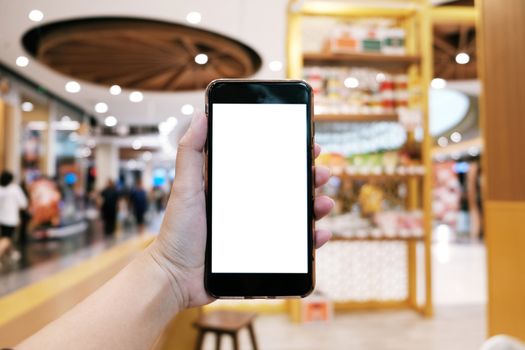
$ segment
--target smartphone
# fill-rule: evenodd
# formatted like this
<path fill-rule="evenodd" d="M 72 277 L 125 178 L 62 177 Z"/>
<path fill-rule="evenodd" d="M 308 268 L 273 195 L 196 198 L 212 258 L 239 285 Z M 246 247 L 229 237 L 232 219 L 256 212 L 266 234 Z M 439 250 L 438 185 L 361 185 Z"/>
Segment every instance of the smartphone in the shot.
<path fill-rule="evenodd" d="M 293 80 L 271 81 L 237 80 L 220 79 L 210 83 L 206 91 L 206 107 L 208 130 L 206 150 L 206 177 L 207 237 L 205 267 L 205 287 L 209 295 L 218 298 L 257 298 L 304 297 L 312 291 L 315 283 L 314 220 L 313 205 L 314 199 L 313 158 L 312 89 L 306 82 Z"/>

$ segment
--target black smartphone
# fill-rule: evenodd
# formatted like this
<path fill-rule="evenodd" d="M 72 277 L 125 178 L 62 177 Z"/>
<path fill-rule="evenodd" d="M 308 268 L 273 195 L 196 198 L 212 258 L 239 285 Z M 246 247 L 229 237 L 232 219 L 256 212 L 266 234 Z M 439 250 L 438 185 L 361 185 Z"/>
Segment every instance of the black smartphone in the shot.
<path fill-rule="evenodd" d="M 207 236 L 205 270 L 205 287 L 210 296 L 221 298 L 270 298 L 299 296 L 304 297 L 313 290 L 315 282 L 314 218 L 313 207 L 314 199 L 313 156 L 312 90 L 306 82 L 293 80 L 271 81 L 239 80 L 220 79 L 210 83 L 206 92 L 206 111 L 208 119 L 208 130 L 206 150 L 206 188 Z"/>

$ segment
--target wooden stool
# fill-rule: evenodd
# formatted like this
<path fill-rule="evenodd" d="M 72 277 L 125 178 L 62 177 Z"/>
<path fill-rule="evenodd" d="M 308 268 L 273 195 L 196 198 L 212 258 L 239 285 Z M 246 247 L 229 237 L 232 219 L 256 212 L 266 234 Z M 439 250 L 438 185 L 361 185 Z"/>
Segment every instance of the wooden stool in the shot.
<path fill-rule="evenodd" d="M 195 350 L 201 350 L 204 337 L 207 332 L 211 332 L 215 334 L 216 340 L 216 350 L 220 350 L 222 335 L 226 334 L 232 337 L 235 350 L 239 350 L 238 333 L 242 328 L 247 327 L 251 338 L 252 346 L 254 350 L 258 349 L 255 335 L 253 327 L 253 320 L 257 315 L 254 313 L 249 313 L 230 311 L 216 311 L 201 315 L 194 325 L 198 330 L 198 335 Z"/>

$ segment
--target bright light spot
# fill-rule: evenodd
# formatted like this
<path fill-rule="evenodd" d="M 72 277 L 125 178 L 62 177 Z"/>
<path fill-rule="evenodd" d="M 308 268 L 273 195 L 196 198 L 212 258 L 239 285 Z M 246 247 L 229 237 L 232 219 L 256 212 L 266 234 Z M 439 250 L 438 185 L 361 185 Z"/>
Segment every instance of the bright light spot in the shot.
<path fill-rule="evenodd" d="M 34 107 L 32 103 L 27 101 L 22 103 L 21 108 L 24 112 L 29 112 L 33 111 Z"/>
<path fill-rule="evenodd" d="M 460 142 L 462 139 L 462 135 L 458 132 L 453 132 L 450 137 L 451 141 L 452 141 L 456 143 Z"/>
<path fill-rule="evenodd" d="M 194 113 L 194 109 L 193 105 L 189 104 L 186 104 L 182 106 L 181 109 L 182 114 L 187 115 L 192 115 Z"/>
<path fill-rule="evenodd" d="M 82 152 L 81 156 L 86 158 L 90 156 L 92 153 L 90 148 L 84 148 L 82 151 Z"/>
<path fill-rule="evenodd" d="M 80 84 L 78 82 L 74 81 L 68 81 L 65 86 L 65 90 L 70 93 L 76 93 L 80 92 L 81 88 Z"/>
<path fill-rule="evenodd" d="M 359 86 L 359 82 L 357 78 L 353 77 L 349 77 L 345 79 L 344 82 L 345 87 L 350 88 L 356 88 Z"/>
<path fill-rule="evenodd" d="M 137 162 L 134 160 L 132 159 L 127 162 L 127 166 L 128 168 L 133 170 L 134 169 L 137 167 Z"/>
<path fill-rule="evenodd" d="M 25 56 L 18 56 L 16 60 L 16 65 L 20 67 L 24 67 L 28 66 L 29 62 L 29 59 Z"/>
<path fill-rule="evenodd" d="M 152 158 L 152 153 L 148 151 L 147 151 L 142 154 L 142 157 L 145 162 L 146 161 L 150 161 Z"/>
<path fill-rule="evenodd" d="M 433 78 L 431 82 L 431 87 L 435 89 L 442 89 L 446 87 L 446 80 L 445 80 L 441 78 Z"/>
<path fill-rule="evenodd" d="M 130 101 L 133 102 L 137 103 L 142 101 L 143 99 L 143 94 L 141 92 L 137 91 L 134 91 L 130 93 L 129 98 Z"/>
<path fill-rule="evenodd" d="M 480 154 L 480 150 L 478 148 L 474 147 L 470 147 L 468 150 L 468 154 L 473 157 L 475 157 L 479 155 Z"/>
<path fill-rule="evenodd" d="M 448 141 L 447 137 L 443 136 L 442 136 L 440 137 L 439 137 L 437 142 L 440 147 L 446 147 L 448 145 Z"/>
<path fill-rule="evenodd" d="M 202 54 L 197 54 L 194 59 L 197 64 L 203 65 L 207 63 L 208 61 L 208 56 L 205 54 L 204 54 L 200 53 Z"/>
<path fill-rule="evenodd" d="M 139 140 L 134 140 L 132 144 L 132 148 L 135 150 L 138 150 L 142 148 L 142 142 Z"/>
<path fill-rule="evenodd" d="M 276 61 L 272 61 L 269 63 L 269 67 L 271 71 L 276 71 L 274 72 L 281 71 L 283 67 L 283 66 L 282 62 L 275 60 Z"/>
<path fill-rule="evenodd" d="M 71 118 L 69 116 L 65 115 L 61 117 L 60 121 L 63 122 L 70 122 L 71 120 Z"/>
<path fill-rule="evenodd" d="M 117 134 L 121 136 L 125 136 L 129 134 L 129 126 L 124 124 L 121 124 L 117 126 L 116 130 Z"/>
<path fill-rule="evenodd" d="M 46 130 L 47 128 L 47 122 L 43 121 L 31 121 L 27 124 L 27 128 L 31 130 Z"/>
<path fill-rule="evenodd" d="M 28 17 L 31 21 L 38 22 L 40 22 L 44 17 L 44 15 L 42 11 L 36 9 L 29 11 Z"/>
<path fill-rule="evenodd" d="M 100 102 L 96 104 L 94 110 L 98 113 L 106 113 L 108 110 L 108 106 L 107 104 L 103 102 Z"/>
<path fill-rule="evenodd" d="M 456 55 L 455 59 L 458 64 L 466 64 L 470 61 L 470 57 L 467 53 L 461 52 Z"/>
<path fill-rule="evenodd" d="M 93 139 L 89 139 L 86 143 L 89 148 L 93 148 L 96 147 L 96 141 Z"/>
<path fill-rule="evenodd" d="M 178 119 L 176 117 L 172 116 L 168 118 L 166 122 L 173 127 L 175 127 L 178 123 Z"/>
<path fill-rule="evenodd" d="M 384 73 L 378 73 L 376 76 L 376 80 L 378 83 L 382 82 L 386 80 L 386 77 Z"/>
<path fill-rule="evenodd" d="M 110 92 L 110 94 L 114 95 L 118 95 L 120 94 L 122 90 L 120 86 L 118 85 L 112 85 L 109 90 Z"/>
<path fill-rule="evenodd" d="M 455 152 L 451 154 L 451 158 L 454 160 L 459 160 L 461 158 L 461 154 L 459 152 Z"/>
<path fill-rule="evenodd" d="M 168 135 L 173 129 L 173 125 L 172 127 L 168 122 L 164 121 L 164 122 L 159 123 L 158 127 L 159 131 L 160 134 L 164 136 Z"/>
<path fill-rule="evenodd" d="M 118 122 L 116 117 L 112 116 L 107 116 L 104 121 L 104 124 L 108 127 L 112 127 L 116 125 L 117 123 Z"/>
<path fill-rule="evenodd" d="M 193 12 L 189 12 L 186 17 L 187 22 L 191 23 L 192 24 L 197 24 L 201 22 L 202 17 L 200 13 L 195 11 L 191 11 Z"/>
<path fill-rule="evenodd" d="M 434 247 L 434 251 L 437 259 L 440 263 L 444 264 L 450 262 L 450 248 L 449 244 L 452 238 L 452 231 L 448 225 L 442 224 L 436 227 L 435 235 L 437 243 Z"/>

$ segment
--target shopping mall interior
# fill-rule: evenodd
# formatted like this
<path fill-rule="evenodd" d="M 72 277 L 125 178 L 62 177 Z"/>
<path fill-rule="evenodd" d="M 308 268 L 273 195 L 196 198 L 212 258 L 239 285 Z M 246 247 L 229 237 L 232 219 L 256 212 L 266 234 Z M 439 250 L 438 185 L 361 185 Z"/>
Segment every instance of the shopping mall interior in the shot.
<path fill-rule="evenodd" d="M 319 192 L 334 199 L 334 209 L 316 224 L 334 235 L 316 254 L 316 290 L 305 299 L 223 300 L 179 312 L 156 338 L 152 349 L 380 349 L 525 349 L 525 164 L 522 152 L 525 148 L 525 91 L 520 81 L 525 78 L 525 2 L 521 0 L 372 0 L 175 1 L 161 0 L 22 1 L 0 0 L 0 331 L 0 347 L 13 348 L 67 312 L 117 274 L 154 241 L 159 233 L 174 179 L 178 145 L 195 115 L 205 114 L 205 86 L 217 78 L 268 79 L 304 79 L 314 91 L 315 140 L 323 149 L 315 164 L 328 167 L 332 175 Z M 118 339 L 103 348 L 117 349 Z M 132 289 L 145 290 L 151 285 L 136 285 Z M 72 348 L 96 348 L 83 344 Z"/>

